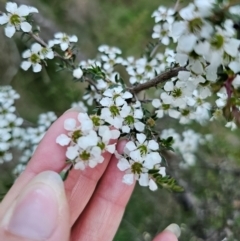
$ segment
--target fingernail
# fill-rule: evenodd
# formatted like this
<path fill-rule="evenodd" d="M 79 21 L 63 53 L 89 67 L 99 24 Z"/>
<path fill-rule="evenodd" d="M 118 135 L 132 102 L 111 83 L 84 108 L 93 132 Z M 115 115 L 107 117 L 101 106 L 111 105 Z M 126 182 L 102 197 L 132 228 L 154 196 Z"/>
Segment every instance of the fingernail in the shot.
<path fill-rule="evenodd" d="M 164 231 L 169 231 L 173 233 L 177 238 L 179 238 L 181 234 L 181 230 L 179 226 L 177 224 L 174 223 L 170 224 L 170 225 L 166 227 Z"/>
<path fill-rule="evenodd" d="M 83 108 L 79 107 L 81 106 L 77 106 L 72 108 L 71 108 L 66 111 L 65 112 L 65 113 L 72 112 L 79 112 L 86 113 L 85 109 L 84 111 Z"/>
<path fill-rule="evenodd" d="M 6 231 L 16 236 L 27 239 L 34 240 L 44 240 L 50 238 L 58 224 L 58 220 L 59 214 L 61 207 L 61 196 L 64 195 L 64 189 L 62 181 L 60 177 L 57 173 L 51 171 L 47 171 L 42 173 L 38 175 L 31 181 L 23 192 L 12 205 L 7 212 L 4 217 L 3 221 L 3 225 Z"/>

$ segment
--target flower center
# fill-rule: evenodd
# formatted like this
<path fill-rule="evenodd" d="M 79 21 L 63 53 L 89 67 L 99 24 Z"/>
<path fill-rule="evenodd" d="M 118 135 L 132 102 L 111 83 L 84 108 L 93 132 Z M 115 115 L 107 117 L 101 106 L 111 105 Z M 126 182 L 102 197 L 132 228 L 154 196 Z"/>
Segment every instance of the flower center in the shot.
<path fill-rule="evenodd" d="M 191 19 L 193 20 L 189 21 L 188 28 L 189 26 L 189 30 L 191 33 L 195 33 L 201 31 L 201 29 L 203 25 L 202 19 L 200 18 L 194 18 L 196 19 Z"/>
<path fill-rule="evenodd" d="M 69 40 L 68 36 L 64 35 L 61 40 L 63 41 L 61 42 L 69 42 Z"/>
<path fill-rule="evenodd" d="M 42 48 L 41 53 L 44 55 L 46 55 L 49 51 L 46 47 L 44 48 Z"/>
<path fill-rule="evenodd" d="M 39 63 L 40 61 L 39 55 L 36 54 L 32 54 L 30 58 L 30 61 L 33 63 Z"/>
<path fill-rule="evenodd" d="M 141 156 L 142 154 L 142 156 L 147 154 L 147 146 L 143 145 L 142 145 L 137 148 L 139 149 Z"/>
<path fill-rule="evenodd" d="M 217 49 L 221 49 L 223 47 L 224 43 L 224 37 L 221 35 L 218 34 L 214 36 L 211 42 L 211 45 Z"/>
<path fill-rule="evenodd" d="M 89 160 L 90 156 L 90 152 L 89 154 L 85 149 L 79 156 L 81 160 L 85 161 Z"/>
<path fill-rule="evenodd" d="M 182 95 L 182 90 L 179 88 L 174 89 L 172 92 L 172 96 L 175 98 L 183 96 Z"/>
<path fill-rule="evenodd" d="M 77 143 L 77 141 L 82 135 L 82 134 L 80 130 L 75 130 L 77 131 L 74 131 L 72 135 L 72 139 L 74 143 Z"/>
<path fill-rule="evenodd" d="M 132 173 L 137 174 L 141 174 L 142 172 L 142 167 L 143 167 L 141 163 L 135 162 L 131 167 Z"/>
<path fill-rule="evenodd" d="M 149 72 L 152 71 L 152 66 L 150 65 L 146 65 L 145 68 L 145 70 Z"/>
<path fill-rule="evenodd" d="M 134 117 L 130 115 L 126 117 L 125 116 L 125 121 L 127 125 L 135 124 L 134 123 Z"/>
<path fill-rule="evenodd" d="M 187 109 L 183 109 L 181 112 L 182 115 L 184 116 L 188 116 L 190 113 L 191 112 Z"/>
<path fill-rule="evenodd" d="M 106 149 L 105 148 L 105 144 L 102 142 L 98 142 L 97 146 L 102 150 Z"/>
<path fill-rule="evenodd" d="M 119 112 L 119 108 L 118 110 L 117 106 L 114 105 L 109 108 L 109 109 L 112 114 L 114 117 L 120 114 Z"/>
<path fill-rule="evenodd" d="M 167 110 L 170 109 L 170 105 L 168 104 L 162 104 L 162 106 L 163 110 Z"/>
<path fill-rule="evenodd" d="M 20 24 L 21 22 L 20 16 L 16 14 L 13 14 L 10 18 L 10 22 L 13 26 L 14 24 L 15 26 Z"/>
<path fill-rule="evenodd" d="M 92 116 L 91 118 L 94 125 L 95 126 L 100 126 L 100 118 L 97 116 Z"/>

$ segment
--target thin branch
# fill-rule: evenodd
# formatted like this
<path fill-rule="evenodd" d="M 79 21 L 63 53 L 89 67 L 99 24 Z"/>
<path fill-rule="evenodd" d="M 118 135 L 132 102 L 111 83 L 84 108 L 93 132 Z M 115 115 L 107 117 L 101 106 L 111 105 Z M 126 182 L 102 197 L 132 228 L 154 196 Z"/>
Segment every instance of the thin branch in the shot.
<path fill-rule="evenodd" d="M 141 84 L 139 84 L 135 86 L 128 88 L 128 92 L 129 91 L 134 94 L 136 94 L 144 90 L 148 89 L 152 87 L 156 87 L 158 84 L 163 83 L 172 78 L 177 76 L 180 71 L 183 71 L 187 69 L 184 67 L 178 67 L 170 70 L 159 75 L 153 79 L 145 83 Z"/>
<path fill-rule="evenodd" d="M 85 77 L 84 76 L 84 80 L 89 83 L 89 84 L 93 86 L 97 93 L 99 93 L 99 89 L 97 87 L 95 83 L 92 79 Z"/>
<path fill-rule="evenodd" d="M 177 0 L 175 6 L 174 5 L 174 10 L 176 13 L 179 9 L 180 4 L 180 0 Z"/>
<path fill-rule="evenodd" d="M 37 35 L 32 32 L 31 32 L 26 33 L 30 36 L 37 42 L 43 46 L 46 47 L 48 46 L 46 42 Z"/>

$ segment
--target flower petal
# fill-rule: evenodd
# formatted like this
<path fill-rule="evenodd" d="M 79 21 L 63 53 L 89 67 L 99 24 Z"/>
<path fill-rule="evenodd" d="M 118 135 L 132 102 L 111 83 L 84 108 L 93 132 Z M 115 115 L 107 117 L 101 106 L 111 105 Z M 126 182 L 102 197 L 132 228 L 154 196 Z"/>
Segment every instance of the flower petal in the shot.
<path fill-rule="evenodd" d="M 56 143 L 62 145 L 60 146 L 65 146 L 69 144 L 71 140 L 71 138 L 70 138 L 66 135 L 64 134 L 62 134 L 58 136 L 56 140 Z"/>
<path fill-rule="evenodd" d="M 4 15 L 0 16 L 0 24 L 2 25 L 7 23 L 8 21 L 9 23 L 9 18 L 6 14 L 2 14 Z"/>
<path fill-rule="evenodd" d="M 15 34 L 16 30 L 14 26 L 10 25 L 9 25 L 5 27 L 5 35 L 10 38 Z"/>
<path fill-rule="evenodd" d="M 7 2 L 6 5 L 6 10 L 11 13 L 15 13 L 16 12 L 18 8 L 16 3 L 12 2 Z"/>
<path fill-rule="evenodd" d="M 34 64 L 33 67 L 33 72 L 36 73 L 41 71 L 42 69 L 42 65 L 38 63 L 36 64 Z"/>
<path fill-rule="evenodd" d="M 21 68 L 26 71 L 29 69 L 32 64 L 30 63 L 32 62 L 27 61 L 23 61 L 21 64 Z"/>
<path fill-rule="evenodd" d="M 19 25 L 21 25 L 21 28 L 23 32 L 30 32 L 32 30 L 32 26 L 27 22 L 23 22 Z"/>

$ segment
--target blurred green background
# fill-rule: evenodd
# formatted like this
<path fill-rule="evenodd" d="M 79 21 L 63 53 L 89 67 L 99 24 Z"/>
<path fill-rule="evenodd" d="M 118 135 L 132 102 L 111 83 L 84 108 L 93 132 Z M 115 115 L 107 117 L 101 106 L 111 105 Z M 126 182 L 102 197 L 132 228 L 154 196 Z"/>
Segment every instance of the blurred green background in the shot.
<path fill-rule="evenodd" d="M 232 133 L 225 129 L 224 123 L 211 123 L 203 127 L 195 124 L 189 126 L 202 134 L 214 132 L 213 142 L 206 147 L 200 147 L 197 156 L 197 164 L 187 170 L 180 169 L 178 165 L 181 160 L 174 156 L 170 156 L 169 168 L 170 172 L 185 188 L 185 192 L 181 194 L 170 193 L 164 189 L 153 193 L 145 188 L 137 187 L 130 201 L 119 229 L 114 241 L 123 241 L 127 240 L 140 241 L 149 241 L 160 231 L 173 222 L 177 223 L 181 226 L 182 234 L 180 240 L 193 241 L 209 240 L 214 241 L 222 241 L 226 236 L 228 241 L 240 240 L 240 149 L 239 130 Z M 37 23 L 41 26 L 41 36 L 46 40 L 52 39 L 55 32 L 60 31 L 78 35 L 79 40 L 78 44 L 79 50 L 77 57 L 80 60 L 96 57 L 97 47 L 103 43 L 121 48 L 125 57 L 131 55 L 140 56 L 151 37 L 154 22 L 150 15 L 160 5 L 174 6 L 175 0 L 153 0 L 149 1 L 143 0 L 61 0 L 54 0 L 50 1 L 44 0 L 33 1 L 27 0 L 20 0 L 16 3 L 28 4 L 36 7 L 40 10 L 40 15 L 35 15 Z M 25 72 L 19 69 L 21 61 L 21 52 L 29 46 L 29 42 L 23 42 L 19 36 L 9 40 L 3 35 L 3 28 L 0 28 L 0 84 L 10 84 L 21 94 L 21 98 L 17 102 L 18 111 L 21 116 L 31 122 L 36 122 L 38 114 L 48 111 L 54 111 L 59 115 L 69 108 L 72 102 L 80 100 L 84 86 L 78 82 L 73 82 L 70 74 L 63 72 L 54 72 L 55 64 L 50 62 L 48 67 L 38 74 L 33 74 L 32 71 Z M 11 175 L 10 170 L 15 163 L 0 165 L 0 192 L 4 191 L 6 183 L 11 183 Z M 188 128 L 179 126 L 176 122 L 171 122 L 167 119 L 163 119 L 159 125 L 160 129 L 167 128 L 176 128 L 181 131 Z M 0 9 L 4 11 L 5 1 L 0 0 Z M 183 5 L 188 1 L 180 1 Z"/>

